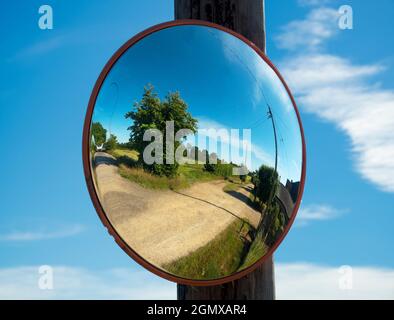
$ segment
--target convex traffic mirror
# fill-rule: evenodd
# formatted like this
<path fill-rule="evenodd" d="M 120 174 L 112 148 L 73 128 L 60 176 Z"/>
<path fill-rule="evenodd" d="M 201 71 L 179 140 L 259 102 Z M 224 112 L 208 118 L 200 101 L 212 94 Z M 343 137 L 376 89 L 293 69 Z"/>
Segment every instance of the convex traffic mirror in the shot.
<path fill-rule="evenodd" d="M 93 90 L 85 122 L 83 153 L 86 179 L 95 208 L 104 224 L 120 246 L 135 260 L 151 271 L 167 279 L 186 284 L 217 284 L 236 279 L 250 272 L 272 253 L 283 239 L 293 221 L 300 202 L 305 176 L 305 148 L 300 118 L 292 96 L 278 71 L 260 50 L 241 36 L 222 27 L 204 22 L 177 21 L 159 25 L 137 35 L 118 50 L 104 68 Z"/>

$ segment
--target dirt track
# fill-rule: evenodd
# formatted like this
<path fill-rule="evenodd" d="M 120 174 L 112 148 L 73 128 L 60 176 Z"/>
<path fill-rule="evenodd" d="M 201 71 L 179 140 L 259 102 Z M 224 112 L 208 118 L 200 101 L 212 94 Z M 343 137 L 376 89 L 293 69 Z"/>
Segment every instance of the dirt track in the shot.
<path fill-rule="evenodd" d="M 101 202 L 110 220 L 122 238 L 137 252 L 145 259 L 158 266 L 175 260 L 192 252 L 206 244 L 236 219 L 247 219 L 254 227 L 259 223 L 260 214 L 245 203 L 249 191 L 242 189 L 232 194 L 226 193 L 222 190 L 226 183 L 222 181 L 199 183 L 179 193 L 172 191 L 159 191 L 147 189 L 120 176 L 117 168 L 112 157 L 105 153 L 96 153 L 95 160 L 97 165 L 95 170 Z"/>

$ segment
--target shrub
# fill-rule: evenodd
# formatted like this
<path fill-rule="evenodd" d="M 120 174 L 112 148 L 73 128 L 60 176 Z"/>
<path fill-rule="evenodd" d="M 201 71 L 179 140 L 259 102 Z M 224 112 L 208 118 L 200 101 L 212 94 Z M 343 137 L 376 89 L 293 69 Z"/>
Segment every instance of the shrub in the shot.
<path fill-rule="evenodd" d="M 105 150 L 109 151 L 114 150 L 117 148 L 118 144 L 117 137 L 115 135 L 111 134 L 109 138 L 105 143 L 104 146 Z"/>
<path fill-rule="evenodd" d="M 216 165 L 215 170 L 215 174 L 221 176 L 225 178 L 228 178 L 232 176 L 233 168 L 234 168 L 234 164 L 226 164 L 220 163 Z"/>
<path fill-rule="evenodd" d="M 216 164 L 207 163 L 205 164 L 204 165 L 204 170 L 211 173 L 214 173 L 216 169 L 215 166 L 216 168 Z"/>
<path fill-rule="evenodd" d="M 255 176 L 252 177 L 252 181 L 255 186 L 254 194 L 258 197 L 261 203 L 269 204 L 276 192 L 277 187 L 279 182 L 278 178 L 278 174 L 274 168 L 268 166 L 262 165 L 257 172 Z"/>

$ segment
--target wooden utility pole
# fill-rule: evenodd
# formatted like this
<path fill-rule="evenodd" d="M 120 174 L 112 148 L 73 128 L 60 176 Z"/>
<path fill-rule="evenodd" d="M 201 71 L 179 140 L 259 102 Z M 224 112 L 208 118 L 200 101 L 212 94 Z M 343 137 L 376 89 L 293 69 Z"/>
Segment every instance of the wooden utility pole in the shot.
<path fill-rule="evenodd" d="M 250 40 L 265 52 L 266 48 L 264 9 L 264 0 L 175 0 L 175 19 L 194 19 L 207 21 L 215 23 L 236 31 Z M 258 269 L 241 279 L 220 286 L 198 287 L 194 286 L 178 285 L 177 290 L 177 294 L 178 300 L 244 300 L 275 300 L 274 271 L 273 258 L 269 257 Z"/>

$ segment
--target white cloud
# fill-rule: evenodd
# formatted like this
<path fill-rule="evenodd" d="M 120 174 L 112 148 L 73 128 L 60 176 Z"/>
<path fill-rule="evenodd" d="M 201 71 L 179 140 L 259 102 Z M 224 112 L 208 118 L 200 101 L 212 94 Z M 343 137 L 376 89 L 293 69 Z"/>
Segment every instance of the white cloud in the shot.
<path fill-rule="evenodd" d="M 295 20 L 284 26 L 281 33 L 275 38 L 278 47 L 285 49 L 294 50 L 299 49 L 304 51 L 307 50 L 318 49 L 326 39 L 330 38 L 339 31 L 338 24 L 338 20 L 339 14 L 337 10 L 323 7 L 312 10 L 304 20 Z"/>
<path fill-rule="evenodd" d="M 349 60 L 328 54 L 306 54 L 287 61 L 284 66 L 288 81 L 292 83 L 293 89 L 302 95 L 308 93 L 312 89 L 336 85 L 348 87 L 349 84 L 358 83 L 365 77 L 375 75 L 384 70 L 381 65 L 353 65 Z"/>
<path fill-rule="evenodd" d="M 284 264 L 280 263 L 275 266 L 277 299 L 294 299 L 298 300 L 305 299 L 317 300 L 330 299 L 346 300 L 347 299 L 390 299 L 394 299 L 394 269 L 382 268 L 363 266 L 354 266 L 351 270 L 351 274 L 347 274 L 351 279 L 352 288 L 345 291 L 341 285 L 347 276 L 340 272 L 340 267 L 335 267 L 304 263 L 290 263 Z"/>
<path fill-rule="evenodd" d="M 302 206 L 299 211 L 297 215 L 296 222 L 296 226 L 304 226 L 308 224 L 313 221 L 318 221 L 331 220 L 337 218 L 342 215 L 346 211 L 342 210 L 339 210 L 327 205 L 323 205 L 319 204 L 319 205 Z"/>
<path fill-rule="evenodd" d="M 74 226 L 65 227 L 61 229 L 48 231 L 17 231 L 5 234 L 0 234 L 0 241 L 13 242 L 34 241 L 52 239 L 63 238 L 73 236 L 79 234 L 84 231 L 84 227 L 80 225 L 72 225 Z"/>
<path fill-rule="evenodd" d="M 298 0 L 298 4 L 301 6 L 322 6 L 330 3 L 333 0 Z"/>
<path fill-rule="evenodd" d="M 284 63 L 283 71 L 290 85 L 295 92 L 298 102 L 304 111 L 314 113 L 323 119 L 333 123 L 349 136 L 352 150 L 356 164 L 356 169 L 366 179 L 372 182 L 385 191 L 394 192 L 394 138 L 394 91 L 383 89 L 376 83 L 368 83 L 367 76 L 377 75 L 384 69 L 377 65 L 370 65 L 358 66 L 353 64 L 348 60 L 339 57 L 328 55 L 309 55 L 300 57 L 290 62 Z"/>
<path fill-rule="evenodd" d="M 222 148 L 222 152 L 226 149 L 234 151 L 236 152 L 231 154 L 231 158 L 224 153 L 218 156 L 228 162 L 233 161 L 231 162 L 242 164 L 245 160 L 245 155 L 241 153 L 248 150 L 253 154 L 255 158 L 266 164 L 271 164 L 274 162 L 273 157 L 260 147 L 245 139 L 241 138 L 242 130 L 238 128 L 230 128 L 214 120 L 200 117 L 198 121 L 199 130 L 196 138 L 203 141 L 205 138 L 209 138 L 209 140 L 212 144 L 216 144 L 220 141 Z M 209 129 L 213 129 L 217 132 L 223 128 L 228 134 L 220 137 L 222 139 L 219 139 L 215 132 L 210 132 Z M 239 137 L 231 137 L 231 129 L 239 129 Z M 258 167 L 251 165 L 252 169 L 256 169 Z"/>
<path fill-rule="evenodd" d="M 172 283 L 168 282 L 150 274 L 146 271 L 134 271 L 127 269 L 111 269 L 103 271 L 99 271 L 89 270 L 82 268 L 59 266 L 53 269 L 53 290 L 41 290 L 38 286 L 39 277 L 38 266 L 25 266 L 27 267 L 6 268 L 0 269 L 0 299 L 172 299 L 176 298 L 176 286 Z"/>
<path fill-rule="evenodd" d="M 351 60 L 337 56 L 324 53 L 317 53 L 316 49 L 320 49 L 323 41 L 333 36 L 333 32 L 323 32 L 323 36 L 310 41 L 309 50 L 301 49 L 302 53 L 296 57 L 292 56 L 282 62 L 282 71 L 287 81 L 294 92 L 298 103 L 302 110 L 315 114 L 321 118 L 332 123 L 349 137 L 356 169 L 363 177 L 385 191 L 394 192 L 394 164 L 392 160 L 394 156 L 394 91 L 382 88 L 379 83 L 373 80 L 372 76 L 379 76 L 385 69 L 380 65 L 375 63 L 363 65 L 354 64 Z M 330 30 L 332 21 L 325 19 L 320 19 L 317 25 L 309 24 L 311 17 L 324 10 L 331 10 L 325 8 L 316 9 L 303 21 L 296 21 L 296 24 L 308 24 L 312 29 L 311 34 L 319 34 L 319 30 Z M 290 30 L 277 37 L 282 40 L 289 38 L 289 31 L 295 39 L 301 39 L 305 33 L 303 29 L 295 28 L 292 32 L 290 28 L 295 22 L 291 22 L 284 30 Z M 281 42 L 282 47 L 291 49 L 297 47 L 298 42 L 290 39 L 290 45 Z"/>
<path fill-rule="evenodd" d="M 137 271 L 123 268 L 98 271 L 83 268 L 59 266 L 54 268 L 54 290 L 40 290 L 38 286 L 39 275 L 37 266 L 27 266 L 0 269 L 0 299 L 148 299 L 176 299 L 176 285 L 142 270 Z M 339 267 L 334 267 L 305 263 L 276 263 L 275 269 L 276 279 L 276 293 L 277 299 L 394 299 L 394 270 L 385 268 L 356 266 L 352 268 L 352 290 L 344 290 L 340 288 L 340 283 L 343 276 L 339 271 Z"/>

